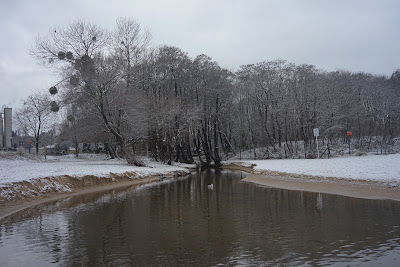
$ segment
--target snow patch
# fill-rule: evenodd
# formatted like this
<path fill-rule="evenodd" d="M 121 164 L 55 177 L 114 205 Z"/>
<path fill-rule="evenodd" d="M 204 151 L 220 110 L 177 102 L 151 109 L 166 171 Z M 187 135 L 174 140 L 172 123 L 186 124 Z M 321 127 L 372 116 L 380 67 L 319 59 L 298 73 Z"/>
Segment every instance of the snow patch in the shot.
<path fill-rule="evenodd" d="M 359 157 L 355 156 L 339 157 L 328 159 L 285 159 L 255 160 L 226 161 L 227 164 L 235 163 L 244 166 L 248 166 L 255 165 L 254 169 L 256 172 L 271 171 L 315 176 L 330 177 L 344 178 L 348 179 L 384 181 L 393 186 L 399 186 L 400 182 L 400 154 L 393 154 L 389 155 L 371 155 Z"/>
<path fill-rule="evenodd" d="M 171 165 L 167 165 L 157 162 L 152 161 L 146 158 L 142 159 L 148 167 L 138 167 L 127 164 L 125 160 L 119 159 L 110 159 L 95 157 L 85 157 L 81 156 L 78 159 L 72 156 L 60 157 L 51 157 L 47 160 L 39 159 L 30 160 L 25 158 L 22 159 L 18 158 L 11 159 L 7 158 L 0 158 L 0 188 L 10 183 L 25 181 L 29 181 L 36 178 L 61 176 L 64 175 L 79 177 L 90 175 L 101 177 L 108 177 L 112 174 L 120 174 L 128 172 L 135 173 L 137 177 L 141 177 L 155 175 L 159 173 L 168 173 L 178 171 L 182 171 L 189 172 L 185 168 Z"/>
<path fill-rule="evenodd" d="M 68 177 L 78 178 L 88 176 L 93 177 L 79 181 L 85 185 L 90 185 L 95 183 L 92 179 L 109 179 L 109 182 L 116 181 L 120 175 L 130 179 L 139 179 L 143 177 L 158 175 L 160 173 L 167 174 L 182 175 L 191 173 L 187 169 L 179 166 L 167 165 L 145 158 L 141 159 L 145 163 L 147 167 L 139 167 L 128 165 L 126 161 L 121 159 L 110 159 L 103 156 L 90 154 L 89 155 L 81 154 L 78 159 L 74 155 L 68 156 L 48 157 L 47 159 L 32 157 L 22 157 L 16 154 L 11 154 L 1 153 L 0 158 L 0 199 L 9 200 L 18 197 L 29 197 L 36 196 L 51 192 L 57 192 L 64 193 L 73 191 L 74 185 L 68 183 Z"/>

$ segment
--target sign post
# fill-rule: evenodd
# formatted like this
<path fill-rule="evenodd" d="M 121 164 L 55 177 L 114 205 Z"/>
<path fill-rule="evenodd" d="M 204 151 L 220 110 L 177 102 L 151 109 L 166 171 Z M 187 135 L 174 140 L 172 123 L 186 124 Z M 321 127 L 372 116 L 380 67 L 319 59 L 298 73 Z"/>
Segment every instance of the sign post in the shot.
<path fill-rule="evenodd" d="M 348 131 L 347 134 L 349 142 L 349 155 L 351 155 L 351 138 L 352 132 L 350 131 Z"/>
<path fill-rule="evenodd" d="M 318 128 L 314 128 L 313 131 L 313 133 L 316 139 L 317 148 L 317 152 L 318 158 L 319 160 L 319 151 L 318 142 L 319 130 Z"/>

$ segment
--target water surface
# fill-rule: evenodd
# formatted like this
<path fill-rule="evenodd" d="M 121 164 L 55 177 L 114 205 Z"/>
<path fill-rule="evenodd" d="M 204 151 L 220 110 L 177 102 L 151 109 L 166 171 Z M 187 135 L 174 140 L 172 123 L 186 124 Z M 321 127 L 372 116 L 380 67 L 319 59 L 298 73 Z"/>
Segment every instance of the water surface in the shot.
<path fill-rule="evenodd" d="M 66 199 L 22 212 L 3 222 L 0 227 L 0 266 L 41 266 L 62 265 L 106 266 L 187 265 L 246 265 L 255 266 L 278 265 L 335 265 L 396 266 L 400 260 L 400 202 L 385 200 L 366 200 L 333 195 L 276 189 L 258 186 L 240 181 L 245 175 L 239 172 L 209 170 L 189 177 L 104 193 L 97 193 Z M 206 185 L 213 183 L 215 189 L 209 190 Z"/>

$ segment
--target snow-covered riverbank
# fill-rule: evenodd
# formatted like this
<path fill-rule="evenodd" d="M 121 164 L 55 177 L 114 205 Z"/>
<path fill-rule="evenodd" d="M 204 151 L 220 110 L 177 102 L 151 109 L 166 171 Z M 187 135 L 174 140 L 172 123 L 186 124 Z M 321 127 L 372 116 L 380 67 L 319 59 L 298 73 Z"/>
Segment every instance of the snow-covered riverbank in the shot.
<path fill-rule="evenodd" d="M 179 171 L 188 171 L 184 167 L 172 166 L 145 159 L 144 160 L 147 167 L 137 167 L 127 164 L 125 160 L 121 159 L 108 159 L 104 156 L 99 156 L 91 154 L 81 154 L 78 159 L 72 155 L 55 157 L 51 156 L 44 160 L 44 158 L 34 159 L 36 158 L 28 159 L 23 157 L 15 158 L 0 158 L 0 188 L 6 184 L 15 182 L 28 181 L 32 179 L 44 177 L 52 177 L 64 175 L 79 177 L 87 175 L 102 177 L 109 177 L 110 173 L 117 174 L 128 172 L 134 172 L 136 177 L 142 177 Z"/>
<path fill-rule="evenodd" d="M 316 176 L 342 178 L 351 179 L 373 181 L 382 181 L 400 184 L 400 154 L 393 154 L 389 155 L 348 156 L 325 159 L 291 159 L 283 160 L 279 159 L 275 160 L 244 160 L 226 161 L 227 164 L 234 164 L 248 167 L 253 166 L 255 173 L 277 172 L 291 174 L 310 176 Z"/>
<path fill-rule="evenodd" d="M 28 157 L 22 157 L 12 153 L 2 153 L 0 160 L 0 203 L 6 203 L 11 200 L 17 200 L 28 199 L 32 197 L 40 197 L 44 195 L 63 193 L 74 193 L 76 190 L 92 186 L 111 186 L 111 184 L 132 182 L 136 183 L 144 178 L 155 177 L 161 174 L 166 175 L 177 176 L 191 173 L 188 169 L 178 166 L 172 166 L 152 161 L 148 159 L 143 159 L 147 167 L 139 167 L 128 165 L 125 160 L 113 159 L 109 159 L 102 155 L 81 154 L 78 159 L 72 155 L 57 157 L 51 156 L 44 160 L 44 158 Z"/>
<path fill-rule="evenodd" d="M 137 184 L 144 181 L 154 181 L 159 174 L 178 175 L 183 175 L 190 172 L 186 167 L 196 167 L 181 165 L 167 165 L 144 158 L 147 167 L 137 167 L 128 165 L 125 160 L 109 159 L 105 156 L 89 154 L 81 154 L 78 159 L 72 155 L 55 157 L 50 155 L 46 161 L 42 158 L 17 156 L 19 154 L 2 153 L 0 159 L 0 204 L 6 205 L 10 200 L 22 200 L 64 193 L 69 194 L 92 187 L 101 187 L 105 189 L 121 185 Z M 391 195 L 382 194 L 377 197 L 388 197 L 394 199 L 400 199 L 400 153 L 390 155 L 378 155 L 337 157 L 329 159 L 290 159 L 268 160 L 234 160 L 223 162 L 227 164 L 245 167 L 257 176 L 251 181 L 263 184 L 268 180 L 268 185 L 288 189 L 302 189 L 307 182 L 309 190 L 318 190 L 310 187 L 322 181 L 330 183 L 330 185 L 323 185 L 333 187 L 334 183 L 343 185 L 340 179 L 348 181 L 357 180 L 357 183 L 372 182 L 383 188 L 393 188 Z M 368 184 L 367 188 L 370 192 L 375 185 Z M 343 189 L 339 189 L 331 192 L 340 194 Z M 286 185 L 282 184 L 284 178 Z M 275 179 L 275 184 L 270 183 Z M 357 185 L 354 190 L 358 190 Z"/>
<path fill-rule="evenodd" d="M 128 173 L 136 178 L 152 176 L 162 174 L 177 172 L 189 172 L 183 165 L 168 165 L 146 159 L 143 159 L 148 167 L 138 167 L 127 165 L 126 160 L 114 159 L 109 159 L 105 156 L 89 154 L 81 154 L 78 159 L 72 155 L 57 157 L 51 156 L 46 159 L 33 157 L 29 158 L 25 157 L 20 157 L 16 154 L 3 153 L 0 158 L 0 188 L 7 186 L 12 183 L 28 181 L 40 178 L 63 176 L 82 177 L 87 175 L 100 177 L 109 178 L 113 175 Z M 234 160 L 223 162 L 226 164 L 233 164 L 247 167 L 252 166 L 255 173 L 259 173 L 278 172 L 288 174 L 311 176 L 331 177 L 362 180 L 391 182 L 395 184 L 400 184 L 400 154 L 394 154 L 390 155 L 383 155 L 353 156 L 337 157 L 329 159 L 298 159 L 256 160 Z"/>
<path fill-rule="evenodd" d="M 227 168 L 248 170 L 251 174 L 247 176 L 243 181 L 271 187 L 292 190 L 316 192 L 334 194 L 352 197 L 371 199 L 390 199 L 400 201 L 400 154 L 394 154 L 392 155 L 371 155 L 358 157 L 354 156 L 341 157 L 328 159 L 311 159 L 265 160 L 251 160 L 229 161 L 225 162 Z"/>

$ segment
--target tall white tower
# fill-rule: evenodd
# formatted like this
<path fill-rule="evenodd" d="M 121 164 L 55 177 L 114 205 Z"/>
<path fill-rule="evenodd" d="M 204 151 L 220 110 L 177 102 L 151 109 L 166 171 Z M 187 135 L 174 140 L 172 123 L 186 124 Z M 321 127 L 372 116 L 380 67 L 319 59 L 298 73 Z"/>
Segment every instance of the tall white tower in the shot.
<path fill-rule="evenodd" d="M 4 108 L 4 147 L 7 148 L 11 148 L 12 146 L 12 108 Z"/>
<path fill-rule="evenodd" d="M 3 133 L 4 135 L 3 130 L 3 113 L 0 112 L 0 147 L 1 149 L 4 145 L 3 142 Z"/>

